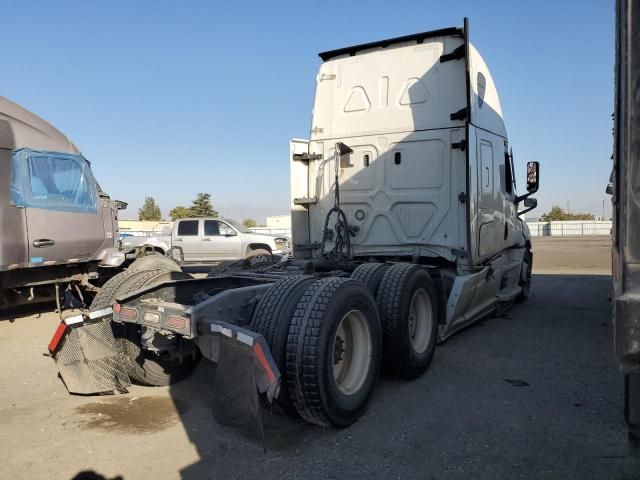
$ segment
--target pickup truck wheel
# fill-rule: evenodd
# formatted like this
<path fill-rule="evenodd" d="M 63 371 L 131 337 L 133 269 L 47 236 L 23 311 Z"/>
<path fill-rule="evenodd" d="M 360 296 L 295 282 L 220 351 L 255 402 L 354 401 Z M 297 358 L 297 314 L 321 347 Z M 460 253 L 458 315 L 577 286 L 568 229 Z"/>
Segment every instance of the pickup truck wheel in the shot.
<path fill-rule="evenodd" d="M 271 252 L 265 249 L 255 249 L 248 252 L 246 256 L 246 261 L 249 267 L 252 268 L 264 267 L 272 265 L 274 262 Z"/>
<path fill-rule="evenodd" d="M 193 350 L 193 355 L 185 355 L 181 362 L 177 359 L 171 359 L 167 353 L 157 353 L 141 349 L 141 327 L 134 324 L 112 324 L 114 335 L 124 354 L 125 364 L 125 369 L 132 380 L 143 385 L 159 386 L 172 384 L 183 379 L 190 374 L 199 362 L 201 357 L 195 345 L 188 344 Z M 93 300 L 91 308 L 95 309 L 113 305 L 116 296 L 132 292 L 144 287 L 163 281 L 189 279 L 194 277 L 182 272 L 174 272 L 161 269 L 153 269 L 134 272 L 128 270 L 117 275 L 107 282 Z"/>
<path fill-rule="evenodd" d="M 288 414 L 295 417 L 299 416 L 294 406 L 287 388 L 286 377 L 286 364 L 287 342 L 289 329 L 293 315 L 300 299 L 309 286 L 315 282 L 315 278 L 308 276 L 289 276 L 277 281 L 269 287 L 258 303 L 253 313 L 251 324 L 251 329 L 264 337 L 278 368 L 283 376 L 281 388 L 277 401 L 284 411 Z"/>
<path fill-rule="evenodd" d="M 375 297 L 380 283 L 386 271 L 389 267 L 389 265 L 382 263 L 366 263 L 359 266 L 352 272 L 351 277 L 352 278 L 365 284 L 374 296 Z"/>
<path fill-rule="evenodd" d="M 176 262 L 169 258 L 158 253 L 151 253 L 137 259 L 126 269 L 131 272 L 138 272 L 144 270 L 161 269 L 169 271 L 181 272 L 181 267 Z"/>
<path fill-rule="evenodd" d="M 379 369 L 381 354 L 381 335 L 379 318 L 374 299 L 369 290 L 360 282 L 347 278 L 329 277 L 314 282 L 303 294 L 295 310 L 291 323 L 287 340 L 286 375 L 288 390 L 297 411 L 306 421 L 322 426 L 347 426 L 354 422 L 363 414 L 375 383 Z"/>
<path fill-rule="evenodd" d="M 418 265 L 410 264 L 396 264 L 387 270 L 378 289 L 377 302 L 381 318 L 383 337 L 383 365 L 401 378 L 412 379 L 421 375 L 428 367 L 433 357 L 436 343 L 440 304 L 434 283 L 428 273 Z"/>
<path fill-rule="evenodd" d="M 527 250 L 524 255 L 520 279 L 518 283 L 522 290 L 521 291 L 516 298 L 516 303 L 523 303 L 529 298 L 530 292 L 532 273 L 533 254 L 532 254 L 531 250 Z"/>

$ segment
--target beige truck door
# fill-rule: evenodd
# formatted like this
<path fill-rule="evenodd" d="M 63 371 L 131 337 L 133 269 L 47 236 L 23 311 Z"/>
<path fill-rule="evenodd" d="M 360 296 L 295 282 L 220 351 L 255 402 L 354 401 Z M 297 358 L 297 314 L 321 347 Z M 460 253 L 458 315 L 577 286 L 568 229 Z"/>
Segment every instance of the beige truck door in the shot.
<path fill-rule="evenodd" d="M 35 265 L 86 261 L 95 255 L 105 243 L 104 225 L 101 208 L 96 186 L 86 161 L 81 156 L 46 152 L 29 151 L 24 154 L 21 165 L 23 176 L 23 197 L 26 214 L 29 247 L 29 262 Z"/>

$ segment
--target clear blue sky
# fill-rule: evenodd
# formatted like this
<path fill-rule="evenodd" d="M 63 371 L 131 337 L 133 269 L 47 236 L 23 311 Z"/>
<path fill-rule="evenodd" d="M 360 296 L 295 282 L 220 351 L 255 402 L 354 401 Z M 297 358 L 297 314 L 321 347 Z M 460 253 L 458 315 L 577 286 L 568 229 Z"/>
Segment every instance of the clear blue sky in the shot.
<path fill-rule="evenodd" d="M 188 205 L 198 191 L 211 192 L 215 206 L 224 214 L 239 218 L 288 213 L 288 139 L 308 136 L 319 51 L 460 24 L 465 15 L 470 18 L 471 39 L 488 63 L 498 87 L 510 140 L 517 160 L 518 180 L 522 186 L 526 160 L 539 160 L 542 168 L 538 215 L 555 204 L 600 215 L 605 197 L 608 218 L 611 206 L 604 192 L 610 170 L 613 88 L 614 0 L 520 2 L 516 1 L 365 1 L 250 2 L 174 1 L 0 1 L 0 35 L 1 93 L 43 117 L 67 134 L 91 161 L 104 190 L 131 205 L 124 218 L 135 218 L 145 195 L 155 196 L 165 215 L 176 204 Z"/>

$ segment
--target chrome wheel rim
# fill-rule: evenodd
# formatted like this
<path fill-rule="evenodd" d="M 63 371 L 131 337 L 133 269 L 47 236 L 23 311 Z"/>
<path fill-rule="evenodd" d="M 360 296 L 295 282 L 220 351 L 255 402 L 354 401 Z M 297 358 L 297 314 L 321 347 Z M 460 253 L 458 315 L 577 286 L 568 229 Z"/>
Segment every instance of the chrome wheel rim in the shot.
<path fill-rule="evenodd" d="M 336 331 L 331 346 L 334 379 L 340 391 L 347 396 L 358 392 L 367 378 L 371 364 L 372 342 L 369 326 L 363 313 L 358 310 L 352 310 L 343 316 Z"/>
<path fill-rule="evenodd" d="M 409 314 L 409 335 L 411 344 L 414 350 L 418 353 L 422 353 L 426 351 L 430 343 L 432 334 L 433 318 L 433 311 L 431 301 L 429 296 L 425 289 L 419 288 L 414 294 L 411 300 Z"/>

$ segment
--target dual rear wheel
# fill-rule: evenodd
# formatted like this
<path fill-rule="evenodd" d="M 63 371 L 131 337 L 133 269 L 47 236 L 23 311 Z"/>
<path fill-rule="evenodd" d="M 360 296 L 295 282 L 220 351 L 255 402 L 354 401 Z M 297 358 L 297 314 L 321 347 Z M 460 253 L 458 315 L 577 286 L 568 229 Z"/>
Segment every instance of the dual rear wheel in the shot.
<path fill-rule="evenodd" d="M 382 321 L 384 367 L 401 378 L 410 379 L 417 378 L 429 367 L 434 354 L 442 303 L 439 298 L 433 280 L 424 268 L 413 264 L 396 264 L 387 270 L 378 289 L 376 299 Z"/>
<path fill-rule="evenodd" d="M 370 291 L 361 283 L 353 279 L 332 277 L 320 279 L 304 276 L 286 277 L 273 284 L 257 305 L 252 320 L 252 329 L 264 336 L 283 378 L 278 403 L 289 414 L 302 417 L 309 422 L 326 427 L 333 425 L 346 426 L 357 420 L 363 413 L 377 377 L 381 356 L 381 329 L 375 301 Z"/>
<path fill-rule="evenodd" d="M 372 392 L 381 364 L 402 378 L 416 378 L 427 368 L 434 353 L 440 307 L 435 287 L 429 275 L 421 266 L 406 264 L 365 264 L 354 271 L 352 278 L 332 277 L 317 279 L 306 276 L 287 277 L 273 284 L 260 300 L 253 314 L 252 329 L 264 336 L 283 377 L 278 403 L 285 412 L 321 426 L 346 426 L 356 421 L 364 411 Z"/>

